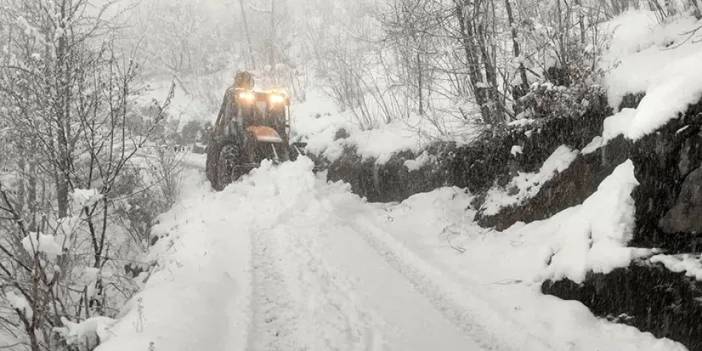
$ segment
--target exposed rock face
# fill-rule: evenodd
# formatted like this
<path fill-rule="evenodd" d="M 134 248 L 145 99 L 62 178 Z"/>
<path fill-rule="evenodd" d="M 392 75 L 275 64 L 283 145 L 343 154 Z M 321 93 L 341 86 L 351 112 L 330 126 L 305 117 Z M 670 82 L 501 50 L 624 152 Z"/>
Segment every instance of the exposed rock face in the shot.
<path fill-rule="evenodd" d="M 481 213 L 476 214 L 476 219 L 481 226 L 492 227 L 498 230 L 503 230 L 520 221 L 529 222 L 545 219 L 567 208 L 580 204 L 597 190 L 600 183 L 620 164 L 628 159 L 632 143 L 621 136 L 611 141 L 607 145 L 593 153 L 585 155 L 581 154 L 573 162 L 569 168 L 558 174 L 550 181 L 544 185 L 534 197 L 521 204 L 504 208 L 494 215 L 486 216 Z"/>
<path fill-rule="evenodd" d="M 661 248 L 674 252 L 690 252 L 702 247 L 702 149 L 702 102 L 693 106 L 680 118 L 670 122 L 656 133 L 650 134 L 635 142 L 626 139 L 621 136 L 613 140 L 596 152 L 586 155 L 579 155 L 570 167 L 546 183 L 535 196 L 521 204 L 506 208 L 491 216 L 484 216 L 479 212 L 475 219 L 482 225 L 502 230 L 519 221 L 528 222 L 545 219 L 562 210 L 581 203 L 596 190 L 601 181 L 619 164 L 630 158 L 634 161 L 636 177 L 640 184 L 631 195 L 636 203 L 636 228 L 631 246 Z"/>
<path fill-rule="evenodd" d="M 637 141 L 631 153 L 631 158 L 635 165 L 635 175 L 640 184 L 634 191 L 632 195 L 636 203 L 636 228 L 631 246 L 663 248 L 671 252 L 689 252 L 696 249 L 697 243 L 702 234 L 691 227 L 692 223 L 682 218 L 681 214 L 687 210 L 692 210 L 692 199 L 686 199 L 700 183 L 698 177 L 688 177 L 691 173 L 702 165 L 702 102 L 688 108 L 687 112 L 679 118 L 671 121 L 657 132 L 646 136 Z M 687 181 L 689 190 L 686 195 L 682 192 L 683 185 Z"/>
<path fill-rule="evenodd" d="M 648 331 L 659 337 L 667 337 L 682 343 L 692 351 L 702 351 L 702 303 L 698 300 L 702 295 L 702 283 L 697 282 L 681 273 L 674 273 L 657 264 L 652 264 L 646 261 L 638 261 L 625 268 L 616 269 L 608 274 L 590 273 L 583 284 L 577 284 L 567 279 L 555 282 L 547 281 L 542 284 L 542 291 L 568 300 L 577 300 L 588 306 L 596 315 L 634 326 L 644 331 Z"/>
<path fill-rule="evenodd" d="M 530 222 L 545 219 L 565 209 L 579 204 L 596 191 L 600 183 L 620 164 L 628 159 L 634 143 L 620 135 L 595 152 L 587 155 L 579 155 L 569 168 L 557 175 L 549 182 L 545 184 L 535 196 L 523 203 L 501 209 L 497 214 L 492 215 L 476 214 L 476 220 L 482 227 L 493 227 L 498 230 L 503 230 L 518 222 Z M 582 136 L 593 137 L 602 131 L 602 123 L 594 119 L 590 124 L 577 126 Z M 636 108 L 643 97 L 643 93 L 625 95 L 619 108 Z M 581 140 L 576 148 L 583 148 L 585 140 Z M 569 126 L 558 126 L 566 130 Z M 565 133 L 572 136 L 575 131 Z"/>
<path fill-rule="evenodd" d="M 370 201 L 375 202 L 379 201 L 383 202 L 400 201 L 416 193 L 430 191 L 446 184 L 446 177 L 444 171 L 435 164 L 428 164 L 418 170 L 410 171 L 404 165 L 404 161 L 414 159 L 414 155 L 410 152 L 403 152 L 396 155 L 383 165 L 377 165 L 374 159 L 364 159 L 352 149 L 347 149 L 340 158 L 330 164 L 319 166 L 327 171 L 327 178 L 331 181 L 337 181 L 341 180 L 350 184 L 353 192 L 365 197 Z M 318 166 L 321 161 L 317 161 Z"/>
<path fill-rule="evenodd" d="M 632 193 L 636 206 L 635 218 L 636 226 L 631 246 L 664 248 L 668 253 L 698 252 L 702 246 L 702 140 L 702 102 L 688 108 L 685 114 L 670 122 L 655 133 L 645 136 L 632 145 L 627 152 L 634 163 L 636 177 L 640 184 Z M 668 337 L 682 343 L 692 351 L 702 350 L 702 283 L 678 273 L 673 273 L 662 266 L 645 261 L 633 262 L 628 268 L 617 269 L 607 274 L 589 274 L 584 284 L 576 284 L 568 280 L 548 281 L 542 285 L 542 292 L 563 298 L 581 301 L 597 315 L 605 317 L 625 314 L 629 317 L 616 319 L 660 337 Z"/>
<path fill-rule="evenodd" d="M 564 144 L 577 149 L 582 148 L 601 132 L 604 118 L 612 112 L 608 109 L 602 108 L 602 104 L 596 104 L 597 109 L 590 111 L 580 118 L 555 118 L 528 129 L 520 128 L 510 128 L 495 136 L 486 137 L 469 145 L 458 146 L 454 143 L 438 142 L 424 150 L 435 161 L 428 163 L 419 169 L 411 171 L 404 166 L 405 161 L 414 159 L 418 156 L 408 151 L 396 154 L 385 164 L 377 165 L 374 159 L 364 159 L 352 148 L 347 148 L 341 157 L 333 162 L 317 159 L 318 169 L 328 169 L 328 179 L 333 181 L 342 180 L 351 184 L 353 191 L 373 202 L 401 201 L 414 194 L 429 191 L 442 186 L 455 186 L 466 188 L 476 195 L 487 190 L 495 184 L 507 184 L 517 170 L 528 172 L 536 171 L 557 147 Z M 522 146 L 523 153 L 516 157 L 511 154 L 512 147 L 516 145 Z"/>
<path fill-rule="evenodd" d="M 623 96 L 622 100 L 618 107 L 618 111 L 624 108 L 637 108 L 639 104 L 645 95 L 644 91 L 638 93 L 630 93 Z"/>
<path fill-rule="evenodd" d="M 659 223 L 659 227 L 666 233 L 688 232 L 693 234 L 702 233 L 702 168 L 698 168 L 686 177 L 675 204 L 666 214 Z"/>

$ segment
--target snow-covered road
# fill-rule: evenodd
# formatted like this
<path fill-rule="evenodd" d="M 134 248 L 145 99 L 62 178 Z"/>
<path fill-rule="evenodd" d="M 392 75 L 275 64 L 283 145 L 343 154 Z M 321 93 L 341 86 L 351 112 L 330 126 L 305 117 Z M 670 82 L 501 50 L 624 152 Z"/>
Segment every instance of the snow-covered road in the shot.
<path fill-rule="evenodd" d="M 182 201 L 164 217 L 157 231 L 164 235 L 153 254 L 163 268 L 151 276 L 137 308 L 132 308 L 135 323 L 119 323 L 111 332 L 123 338 L 112 338 L 101 346 L 101 351 L 122 348 L 139 349 L 139 345 L 153 345 L 156 350 L 471 350 L 492 349 L 495 344 L 489 339 L 476 340 L 473 333 L 447 316 L 415 281 L 408 279 L 386 255 L 383 247 L 368 241 L 367 227 L 374 225 L 366 219 L 382 212 L 349 192 L 345 184 L 327 184 L 312 174 L 312 164 L 308 159 L 276 168 L 264 166 L 253 175 L 219 193 L 212 193 L 199 175 L 189 174 Z M 173 329 L 181 331 L 180 335 L 173 335 Z M 135 328 L 141 322 L 144 328 Z"/>
<path fill-rule="evenodd" d="M 454 259 L 463 258 L 439 235 L 457 221 L 467 221 L 465 209 L 470 197 L 458 189 L 448 188 L 398 204 L 370 204 L 352 193 L 347 184 L 326 182 L 322 175 L 314 175 L 311 160 L 305 158 L 278 166 L 264 165 L 218 194 L 210 190 L 200 169 L 188 167 L 181 199 L 172 210 L 162 216 L 154 232 L 161 236 L 149 255 L 157 264 L 141 292 L 127 307 L 98 350 L 167 350 L 171 351 L 222 350 L 547 350 L 667 350 L 679 347 L 668 340 L 659 340 L 628 327 L 596 320 L 582 305 L 542 296 L 529 282 L 514 287 L 480 282 L 481 274 L 491 280 L 501 278 L 490 273 L 491 258 L 471 272 Z M 479 229 L 466 222 L 463 239 L 479 237 Z M 506 260 L 495 266 L 511 267 Z M 504 237 L 493 234 L 502 246 Z M 484 245 L 484 237 L 473 245 Z"/>
<path fill-rule="evenodd" d="M 437 309 L 408 279 L 395 269 L 367 242 L 354 223 L 364 216 L 358 209 L 339 207 L 338 198 L 319 199 L 270 228 L 253 233 L 254 319 L 248 350 L 478 350 L 482 349 Z"/>

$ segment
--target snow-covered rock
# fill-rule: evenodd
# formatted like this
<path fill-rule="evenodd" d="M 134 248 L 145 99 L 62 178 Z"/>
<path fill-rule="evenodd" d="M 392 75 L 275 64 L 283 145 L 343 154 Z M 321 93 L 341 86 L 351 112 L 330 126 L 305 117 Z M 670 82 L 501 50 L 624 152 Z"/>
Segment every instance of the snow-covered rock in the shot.
<path fill-rule="evenodd" d="M 549 223 L 562 239 L 560 243 L 550 248 L 553 253 L 548 266 L 548 273 L 552 279 L 568 278 L 576 282 L 582 282 L 587 272 L 607 273 L 615 268 L 628 266 L 632 259 L 650 254 L 650 250 L 630 248 L 626 246 L 632 238 L 634 223 L 634 202 L 630 194 L 638 184 L 634 174 L 634 166 L 630 160 L 616 167 L 614 172 L 601 183 L 596 192 L 581 205 L 562 212 L 545 221 Z"/>
<path fill-rule="evenodd" d="M 416 159 L 410 160 L 406 160 L 404 163 L 405 167 L 410 171 L 414 171 L 418 170 L 424 166 L 428 163 L 433 161 L 434 157 L 431 156 L 425 151 L 415 158 Z"/>
<path fill-rule="evenodd" d="M 690 37 L 691 30 L 702 26 L 702 21 L 691 17 L 681 17 L 661 25 L 657 24 L 653 12 L 640 10 L 628 12 L 604 25 L 606 31 L 612 33 L 610 46 L 606 53 L 602 64 L 607 73 L 605 84 L 611 106 L 618 106 L 625 94 L 632 93 L 646 93 L 624 131 L 626 137 L 636 140 L 654 131 L 686 110 L 688 106 L 697 102 L 702 98 L 702 49 L 702 41 Z"/>
<path fill-rule="evenodd" d="M 511 205 L 515 205 L 533 196 L 538 193 L 542 186 L 556 174 L 566 169 L 576 158 L 579 152 L 563 145 L 555 150 L 543 164 L 539 171 L 534 173 L 527 173 L 521 172 L 511 180 L 509 184 L 503 188 L 499 187 L 494 187 L 488 191 L 485 202 L 480 209 L 484 215 L 493 215 L 499 212 L 503 208 Z M 512 152 L 517 152 L 513 146 Z"/>
<path fill-rule="evenodd" d="M 656 263 L 662 263 L 668 270 L 675 272 L 684 272 L 686 276 L 694 277 L 698 281 L 702 281 L 702 259 L 701 255 L 685 254 L 670 255 L 660 254 L 651 257 L 650 261 Z"/>

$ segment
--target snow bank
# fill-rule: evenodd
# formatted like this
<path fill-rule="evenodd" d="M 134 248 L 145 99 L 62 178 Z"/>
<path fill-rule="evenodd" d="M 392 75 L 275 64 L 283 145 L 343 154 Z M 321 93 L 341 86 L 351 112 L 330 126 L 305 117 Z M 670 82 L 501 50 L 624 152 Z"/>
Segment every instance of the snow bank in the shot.
<path fill-rule="evenodd" d="M 555 150 L 544 163 L 539 171 L 535 173 L 527 173 L 519 172 L 504 189 L 498 187 L 494 187 L 488 191 L 485 202 L 481 209 L 485 215 L 493 215 L 498 213 L 502 208 L 513 205 L 517 205 L 523 201 L 532 197 L 538 193 L 542 186 L 556 174 L 568 168 L 575 159 L 579 152 L 563 145 Z"/>
<path fill-rule="evenodd" d="M 668 270 L 675 272 L 685 272 L 686 276 L 694 277 L 698 281 L 702 280 L 702 257 L 699 255 L 686 254 L 670 255 L 664 255 L 663 254 L 654 256 L 649 260 L 655 263 L 662 263 Z"/>
<path fill-rule="evenodd" d="M 142 275 L 140 281 L 148 277 L 142 291 L 127 303 L 97 351 L 148 350 L 152 348 L 156 350 L 245 350 L 248 319 L 250 252 L 248 236 L 242 234 L 236 223 L 245 222 L 246 214 L 241 214 L 233 224 L 224 220 L 237 215 L 231 212 L 232 202 L 242 202 L 241 198 L 233 197 L 230 202 L 212 193 L 200 170 L 185 169 L 180 201 L 172 209 L 159 217 L 159 223 L 152 232 L 162 238 L 151 248 L 148 259 L 157 263 L 150 273 Z"/>
<path fill-rule="evenodd" d="M 634 140 L 652 132 L 666 124 L 670 120 L 678 117 L 678 113 L 684 112 L 689 105 L 696 103 L 702 98 L 702 64 L 702 46 L 698 46 L 698 52 L 690 54 L 681 54 L 676 60 L 665 65 L 655 76 L 646 91 L 646 95 L 641 101 L 631 124 L 627 131 L 626 136 Z"/>
<path fill-rule="evenodd" d="M 298 161 L 275 166 L 267 162 L 221 192 L 213 193 L 198 170 L 188 169 L 181 198 L 172 210 L 161 216 L 153 232 L 161 238 L 151 250 L 149 257 L 157 263 L 142 291 L 127 304 L 118 321 L 110 330 L 112 336 L 96 350 L 101 351 L 147 349 L 152 342 L 156 350 L 247 350 L 252 311 L 251 301 L 252 297 L 252 237 L 287 219 L 303 204 L 310 204 L 316 195 L 313 190 L 321 181 L 312 171 L 314 163 L 302 156 Z M 348 193 L 347 187 L 343 185 L 344 192 Z"/>
<path fill-rule="evenodd" d="M 399 120 L 395 120 L 380 128 L 352 133 L 348 139 L 344 139 L 344 144 L 356 147 L 357 152 L 365 158 L 375 158 L 377 164 L 385 164 L 395 153 L 408 150 L 416 153 L 423 149 L 428 144 L 428 140 L 422 140 L 416 131 L 411 130 L 404 121 Z"/>
<path fill-rule="evenodd" d="M 605 144 L 618 136 L 626 133 L 629 129 L 636 115 L 636 109 L 625 108 L 611 116 L 606 118 L 603 122 L 603 129 L 602 140 Z"/>
<path fill-rule="evenodd" d="M 418 152 L 428 143 L 420 138 L 416 131 L 411 130 L 403 121 L 396 120 L 375 129 L 361 130 L 351 119 L 347 114 L 341 114 L 337 112 L 326 114 L 311 113 L 311 115 L 306 115 L 296 110 L 295 132 L 298 137 L 307 142 L 306 150 L 315 154 L 322 155 L 331 161 L 338 159 L 346 147 L 355 148 L 357 153 L 364 158 L 374 158 L 378 164 L 384 164 L 395 154 L 402 151 L 409 151 Z M 340 138 L 337 134 L 341 128 L 349 135 Z"/>
<path fill-rule="evenodd" d="M 702 26 L 702 22 L 691 17 L 681 17 L 669 23 L 658 25 L 653 14 L 647 11 L 629 11 L 605 25 L 605 31 L 610 32 L 612 36 L 610 47 L 604 55 L 603 68 L 608 71 L 604 85 L 608 92 L 608 98 L 611 106 L 618 106 L 627 93 L 646 93 L 625 133 L 627 137 L 635 140 L 659 128 L 685 110 L 689 105 L 698 102 L 702 96 L 702 48 L 702 40 L 687 40 L 692 29 Z"/>
<path fill-rule="evenodd" d="M 634 202 L 630 195 L 638 183 L 634 176 L 634 164 L 629 160 L 618 166 L 600 185 L 595 193 L 585 200 L 582 205 L 566 210 L 545 221 L 550 223 L 550 227 L 558 232 L 561 240 L 551 247 L 552 253 L 546 277 L 554 279 L 568 278 L 576 282 L 583 282 L 588 271 L 607 273 L 615 268 L 627 266 L 633 258 L 648 254 L 649 251 L 625 247 L 631 239 L 634 225 Z M 534 226 L 528 225 L 522 230 L 529 231 L 533 228 L 543 229 L 541 224 Z"/>
<path fill-rule="evenodd" d="M 417 154 L 432 142 L 439 140 L 452 141 L 462 144 L 469 142 L 474 128 L 463 121 L 456 119 L 446 118 L 439 121 L 432 121 L 429 116 L 422 117 L 415 115 L 410 116 L 407 120 L 398 119 L 385 123 L 381 123 L 373 129 L 362 130 L 355 118 L 349 111 L 340 112 L 330 98 L 318 91 L 312 90 L 308 95 L 307 102 L 292 105 L 293 133 L 293 140 L 303 141 L 307 143 L 306 150 L 314 154 L 321 155 L 333 162 L 341 156 L 344 148 L 355 148 L 357 153 L 364 158 L 374 158 L 377 164 L 384 164 L 394 155 L 403 151 L 411 151 Z M 435 123 L 441 124 L 442 128 L 452 132 L 451 136 L 438 133 Z M 342 130 L 346 131 L 345 135 L 337 135 L 337 131 Z"/>
<path fill-rule="evenodd" d="M 632 351 L 651 350 L 659 351 L 686 350 L 682 345 L 667 339 L 658 339 L 633 327 L 612 323 L 596 317 L 581 302 L 564 300 L 542 294 L 540 288 L 542 281 L 557 271 L 547 265 L 555 249 L 567 246 L 573 241 L 581 241 L 584 232 L 578 226 L 591 225 L 597 233 L 592 236 L 597 239 L 590 254 L 587 245 L 581 246 L 577 256 L 587 256 L 588 261 L 580 263 L 580 268 L 611 265 L 619 262 L 621 244 L 627 237 L 628 209 L 619 210 L 617 206 L 627 202 L 628 191 L 633 185 L 630 163 L 624 163 L 586 204 L 565 211 L 554 218 L 526 225 L 516 225 L 502 233 L 481 227 L 472 221 L 475 211 L 468 210 L 473 197 L 458 188 L 445 188 L 413 196 L 399 204 L 387 205 L 377 216 L 377 224 L 392 236 L 392 255 L 407 256 L 408 269 L 413 272 L 427 272 L 422 281 L 436 282 L 432 296 L 437 299 L 459 287 L 456 298 L 460 305 L 471 306 L 467 315 L 479 320 L 505 343 L 517 343 L 520 350 L 621 350 Z M 587 214 L 588 224 L 576 219 Z M 523 333 L 530 336 L 527 340 L 522 339 Z M 604 259 L 610 253 L 612 260 Z M 405 250 L 401 255 L 395 251 Z"/>

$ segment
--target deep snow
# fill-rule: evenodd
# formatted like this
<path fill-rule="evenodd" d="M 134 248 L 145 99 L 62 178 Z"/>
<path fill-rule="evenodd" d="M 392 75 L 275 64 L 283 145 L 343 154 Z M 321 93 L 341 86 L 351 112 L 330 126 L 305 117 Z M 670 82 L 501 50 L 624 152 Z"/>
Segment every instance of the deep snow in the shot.
<path fill-rule="evenodd" d="M 633 257 L 655 255 L 653 251 L 625 247 L 631 236 L 633 203 L 629 194 L 636 183 L 630 160 L 619 166 L 583 204 L 565 210 L 548 219 L 527 224 L 518 223 L 503 232 L 480 228 L 473 220 L 472 195 L 458 188 L 442 188 L 391 204 L 370 204 L 352 193 L 346 184 L 325 182 L 323 174 L 313 175 L 311 161 L 305 158 L 276 167 L 267 164 L 219 194 L 211 191 L 202 174 L 203 158 L 186 157 L 185 191 L 174 208 L 162 216 L 155 232 L 162 237 L 147 258 L 156 263 L 144 277 L 144 289 L 126 305 L 117 322 L 97 321 L 70 330 L 76 333 L 88 327 L 98 332 L 104 342 L 97 350 L 480 350 L 685 350 L 681 344 L 595 317 L 583 304 L 541 294 L 540 285 L 545 279 L 566 277 L 580 282 L 588 270 L 603 272 L 626 265 Z M 655 130 L 702 96 L 700 42 L 684 41 L 684 33 L 701 23 L 686 17 L 659 26 L 649 12 L 631 11 L 607 24 L 612 40 L 603 64 L 610 104 L 616 107 L 626 93 L 647 92 L 638 109 L 624 109 L 605 120 L 603 134 L 579 152 L 591 153 L 618 135 L 636 139 Z M 430 141 L 448 136 L 431 135 L 420 120 L 396 121 L 375 130 L 361 130 L 348 112 L 340 113 L 329 99 L 311 91 L 308 102 L 293 105 L 295 138 L 308 143 L 308 150 L 332 160 L 340 156 L 344 147 L 354 147 L 362 157 L 372 157 L 381 164 L 403 149 L 418 152 Z M 560 148 L 538 173 L 520 175 L 511 183 L 518 195 L 506 198 L 499 191 L 489 196 L 489 211 L 525 200 L 557 171 L 567 168 L 579 151 Z M 657 255 L 652 258 L 672 270 L 699 277 L 701 270 L 697 257 Z M 410 171 L 431 160 L 426 153 L 404 164 Z M 348 135 L 336 134 L 343 127 Z"/>
<path fill-rule="evenodd" d="M 565 245 L 570 239 L 551 229 L 565 224 L 579 210 L 574 208 L 551 222 L 514 227 L 503 233 L 480 229 L 471 219 L 475 211 L 468 209 L 472 196 L 457 188 L 445 188 L 414 196 L 400 204 L 370 204 L 350 192 L 348 184 L 325 182 L 323 175 L 313 175 L 311 160 L 305 158 L 276 167 L 268 163 L 218 194 L 211 191 L 198 169 L 188 169 L 185 192 L 176 206 L 162 217 L 156 230 L 162 237 L 150 253 L 156 264 L 141 293 L 130 301 L 117 323 L 102 334 L 106 340 L 97 350 L 147 350 L 152 343 L 155 350 L 473 350 L 683 350 L 682 345 L 596 318 L 582 304 L 540 294 L 540 281 L 553 274 L 544 260 L 556 247 Z M 630 184 L 626 164 L 609 184 Z M 625 187 L 613 196 L 627 200 Z M 612 193 L 612 186 L 603 186 L 602 191 Z"/>
<path fill-rule="evenodd" d="M 602 63 L 602 68 L 607 72 L 604 82 L 610 105 L 617 108 L 626 93 L 646 93 L 624 130 L 625 136 L 635 140 L 656 130 L 670 120 L 676 118 L 691 104 L 698 102 L 702 96 L 702 43 L 699 28 L 702 24 L 702 20 L 698 20 L 691 16 L 682 16 L 662 24 L 658 24 L 653 11 L 631 10 L 603 25 L 604 31 L 610 35 L 610 44 Z"/>

